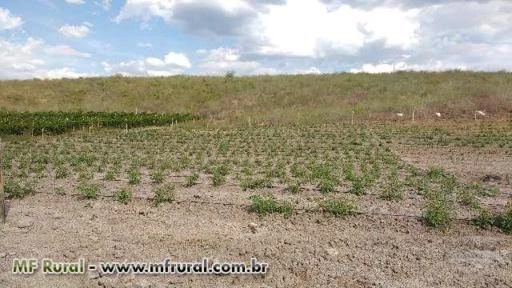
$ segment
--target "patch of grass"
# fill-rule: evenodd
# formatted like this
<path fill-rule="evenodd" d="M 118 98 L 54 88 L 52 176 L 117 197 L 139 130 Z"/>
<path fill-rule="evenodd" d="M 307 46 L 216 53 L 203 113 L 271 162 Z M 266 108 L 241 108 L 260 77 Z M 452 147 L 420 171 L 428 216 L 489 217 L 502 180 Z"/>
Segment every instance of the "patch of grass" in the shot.
<path fill-rule="evenodd" d="M 153 170 L 151 175 L 151 179 L 153 183 L 158 184 L 159 184 L 163 183 L 165 175 L 165 171 L 159 170 Z"/>
<path fill-rule="evenodd" d="M 448 200 L 444 197 L 437 197 L 429 200 L 425 209 L 423 213 L 423 219 L 426 224 L 432 227 L 436 227 L 443 228 L 448 227 L 451 223 L 453 219 L 453 215 L 452 208 Z"/>
<path fill-rule="evenodd" d="M 185 183 L 185 187 L 191 187 L 197 184 L 198 178 L 199 180 L 199 174 L 197 173 L 195 173 L 187 177 L 187 182 Z"/>
<path fill-rule="evenodd" d="M 249 210 L 263 216 L 269 214 L 273 213 L 277 213 L 282 214 L 285 218 L 289 218 L 292 214 L 294 210 L 293 205 L 287 202 L 281 201 L 276 200 L 274 196 L 269 194 L 264 196 L 260 195 L 254 195 L 250 197 L 252 202 Z"/>
<path fill-rule="evenodd" d="M 117 201 L 123 204 L 128 204 L 131 200 L 132 199 L 132 195 L 131 191 L 125 188 L 120 188 L 122 189 L 119 189 L 114 192 L 114 196 L 116 200 Z"/>
<path fill-rule="evenodd" d="M 325 200 L 321 202 L 320 202 L 319 206 L 321 207 L 324 212 L 340 218 L 344 218 L 348 216 L 353 215 L 356 213 L 356 206 L 351 202 L 344 200 L 338 199 L 336 200 Z"/>
<path fill-rule="evenodd" d="M 162 203 L 171 203 L 176 200 L 175 199 L 175 186 L 171 184 L 165 184 L 156 188 L 154 191 L 155 197 L 154 195 L 153 202 L 156 207 L 157 206 Z"/>
<path fill-rule="evenodd" d="M 128 183 L 131 185 L 136 185 L 140 184 L 141 180 L 141 175 L 139 170 L 137 169 L 131 169 L 128 173 Z"/>
<path fill-rule="evenodd" d="M 77 189 L 81 196 L 85 199 L 96 199 L 97 197 L 98 190 L 99 190 L 97 186 L 95 185 L 85 183 L 81 183 L 77 188 Z"/>
<path fill-rule="evenodd" d="M 254 179 L 249 177 L 244 179 L 243 179 L 240 184 L 243 190 L 245 191 L 248 189 L 253 189 L 270 188 L 272 187 L 272 183 L 269 179 L 263 178 Z"/>
<path fill-rule="evenodd" d="M 319 184 L 318 186 L 322 194 L 328 194 L 333 192 L 335 187 L 335 183 L 333 181 L 326 179 L 322 179 Z"/>
<path fill-rule="evenodd" d="M 4 185 L 4 191 L 6 194 L 7 198 L 16 198 L 21 199 L 27 196 L 31 195 L 35 193 L 34 187 L 31 184 L 24 182 L 7 181 Z"/>
<path fill-rule="evenodd" d="M 495 225 L 494 224 L 495 217 L 493 213 L 487 209 L 483 208 L 482 208 L 478 210 L 478 215 L 471 221 L 473 225 L 477 226 L 483 229 L 487 229 Z"/>
<path fill-rule="evenodd" d="M 302 187 L 301 187 L 300 183 L 291 183 L 287 185 L 286 190 L 287 191 L 293 194 L 297 194 L 301 192 L 302 191 Z"/>

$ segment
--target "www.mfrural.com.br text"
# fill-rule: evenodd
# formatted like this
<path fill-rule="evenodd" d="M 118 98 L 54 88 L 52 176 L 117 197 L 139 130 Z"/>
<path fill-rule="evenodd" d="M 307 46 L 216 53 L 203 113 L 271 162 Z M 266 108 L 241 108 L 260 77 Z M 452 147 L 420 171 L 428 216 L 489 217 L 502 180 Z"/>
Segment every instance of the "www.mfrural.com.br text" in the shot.
<path fill-rule="evenodd" d="M 69 274 L 84 274 L 88 272 L 98 272 L 103 275 L 124 274 L 159 275 L 172 274 L 181 275 L 208 275 L 253 274 L 264 274 L 268 272 L 269 266 L 267 263 L 257 261 L 257 258 L 251 258 L 249 263 L 239 262 L 219 262 L 204 258 L 196 262 L 176 262 L 168 258 L 158 262 L 100 262 L 96 264 L 87 264 L 84 258 L 73 262 L 60 262 L 49 259 L 13 259 L 12 273 L 17 274 L 32 274 L 37 273 L 62 275 Z"/>

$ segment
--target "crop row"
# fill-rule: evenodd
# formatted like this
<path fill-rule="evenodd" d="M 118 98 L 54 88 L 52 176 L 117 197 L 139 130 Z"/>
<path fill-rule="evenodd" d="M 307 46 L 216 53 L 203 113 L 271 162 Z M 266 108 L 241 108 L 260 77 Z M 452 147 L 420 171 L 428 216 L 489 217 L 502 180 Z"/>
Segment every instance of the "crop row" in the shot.
<path fill-rule="evenodd" d="M 114 112 L 34 112 L 10 112 L 0 111 L 0 135 L 5 134 L 20 135 L 26 133 L 48 133 L 59 134 L 74 129 L 93 126 L 115 128 L 128 128 L 148 126 L 161 126 L 170 124 L 198 119 L 198 116 L 178 113 L 174 114 L 138 113 Z"/>

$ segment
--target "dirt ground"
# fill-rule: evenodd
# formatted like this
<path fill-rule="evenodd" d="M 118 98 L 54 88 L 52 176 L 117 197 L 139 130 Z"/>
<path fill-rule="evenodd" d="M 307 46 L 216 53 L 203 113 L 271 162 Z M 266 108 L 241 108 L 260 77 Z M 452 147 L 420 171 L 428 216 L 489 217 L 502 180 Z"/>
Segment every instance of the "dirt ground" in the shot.
<path fill-rule="evenodd" d="M 499 232 L 482 230 L 460 222 L 446 232 L 427 227 L 414 218 L 360 215 L 343 220 L 312 212 L 301 212 L 285 220 L 280 214 L 263 217 L 248 212 L 243 205 L 227 205 L 184 202 L 152 207 L 144 200 L 135 200 L 127 206 L 108 199 L 87 201 L 71 196 L 38 194 L 22 200 L 11 200 L 7 224 L 1 225 L 0 258 L 0 287 L 258 287 L 512 287 L 512 238 Z M 195 261 L 205 257 L 222 261 L 248 261 L 252 256 L 270 265 L 270 272 L 264 276 L 181 276 L 167 275 L 151 276 L 133 275 L 109 276 L 90 273 L 81 276 L 29 275 L 14 275 L 10 273 L 12 260 L 17 257 L 48 258 L 61 261 L 72 261 L 82 257 L 89 263 L 104 261 L 160 261 L 169 257 L 177 261 Z M 250 230 L 249 223 L 257 224 L 256 232 Z M 178 194 L 178 200 L 191 196 Z"/>
<path fill-rule="evenodd" d="M 255 193 L 228 186 L 216 188 L 205 185 L 177 189 L 175 203 L 153 207 L 148 201 L 140 198 L 149 196 L 146 175 L 135 199 L 127 205 L 119 204 L 109 197 L 101 197 L 95 200 L 81 200 L 75 195 L 55 195 L 50 186 L 38 186 L 38 193 L 21 200 L 8 200 L 9 210 L 6 224 L 0 224 L 0 287 L 349 287 L 512 287 L 512 237 L 495 230 L 485 230 L 469 225 L 467 221 L 458 220 L 446 231 L 430 228 L 420 222 L 421 198 L 409 193 L 401 202 L 391 203 L 379 200 L 371 193 L 362 197 L 360 209 L 368 214 L 339 219 L 309 210 L 319 194 L 307 190 L 296 196 L 275 191 L 278 198 L 285 198 L 301 209 L 287 220 L 281 215 L 270 215 L 263 217 L 248 212 L 249 196 Z M 124 275 L 112 276 L 89 272 L 84 275 L 45 275 L 37 272 L 33 275 L 13 275 L 11 271 L 13 258 L 50 258 L 57 261 L 74 261 L 83 257 L 89 264 L 104 261 L 127 261 L 158 262 L 170 257 L 173 261 L 198 261 L 204 257 L 220 261 L 249 262 L 252 256 L 270 265 L 269 274 L 256 276 Z M 397 152 L 406 161 L 420 167 L 440 166 L 466 181 L 477 181 L 487 174 L 499 175 L 501 179 L 497 184 L 502 192 L 512 191 L 509 178 L 512 174 L 510 158 L 506 153 L 465 150 L 452 151 L 448 148 L 416 149 L 396 147 Z M 504 205 L 509 197 L 502 194 L 496 201 Z M 396 213 L 409 216 L 392 216 Z"/>

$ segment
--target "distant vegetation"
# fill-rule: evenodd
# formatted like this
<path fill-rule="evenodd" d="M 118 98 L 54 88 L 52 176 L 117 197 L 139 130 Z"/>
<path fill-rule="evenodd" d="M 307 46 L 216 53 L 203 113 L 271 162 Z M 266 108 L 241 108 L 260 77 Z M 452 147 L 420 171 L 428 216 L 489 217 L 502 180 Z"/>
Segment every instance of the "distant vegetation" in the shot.
<path fill-rule="evenodd" d="M 12 134 L 19 135 L 25 133 L 62 133 L 75 128 L 79 129 L 83 127 L 96 126 L 101 127 L 124 128 L 129 128 L 145 126 L 158 126 L 196 119 L 199 117 L 188 114 L 165 114 L 143 113 L 132 113 L 116 112 L 114 113 L 102 112 L 23 112 L 19 113 L 15 112 L 4 112 L 0 111 L 0 134 Z"/>
<path fill-rule="evenodd" d="M 414 110 L 417 119 L 434 119 L 434 112 L 440 112 L 444 118 L 472 118 L 475 110 L 481 110 L 492 116 L 507 115 L 512 112 L 512 73 L 500 72 L 493 73 L 450 71 L 437 73 L 417 72 L 401 72 L 389 74 L 353 74 L 347 73 L 323 75 L 295 75 L 236 77 L 179 76 L 152 78 L 109 77 L 68 80 L 46 80 L 0 81 L 0 107 L 8 111 L 95 111 L 114 112 L 187 113 L 200 114 L 210 119 L 228 123 L 279 123 L 310 122 L 321 123 L 350 119 L 353 110 L 356 119 L 381 119 L 396 117 L 397 112 L 403 113 L 406 120 Z"/>

